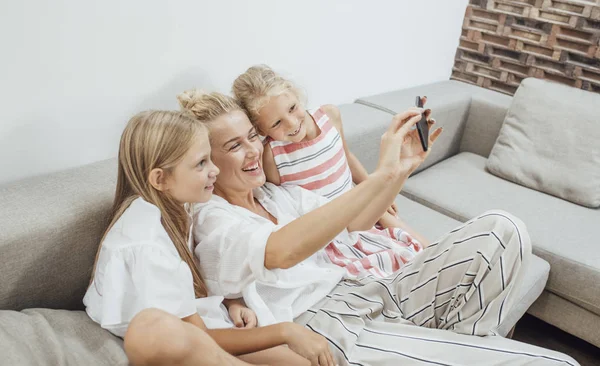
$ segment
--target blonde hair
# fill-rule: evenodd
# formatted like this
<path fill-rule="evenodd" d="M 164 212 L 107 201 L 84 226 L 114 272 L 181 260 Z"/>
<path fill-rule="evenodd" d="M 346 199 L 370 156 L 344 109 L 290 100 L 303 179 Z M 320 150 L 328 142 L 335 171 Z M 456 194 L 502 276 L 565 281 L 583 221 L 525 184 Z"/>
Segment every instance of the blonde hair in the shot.
<path fill-rule="evenodd" d="M 182 110 L 190 114 L 198 121 L 204 123 L 211 122 L 223 115 L 236 111 L 245 112 L 238 101 L 231 97 L 217 92 L 207 93 L 197 89 L 190 89 L 176 96 Z"/>
<path fill-rule="evenodd" d="M 198 123 L 194 119 L 182 112 L 174 111 L 146 111 L 137 114 L 130 119 L 122 134 L 119 148 L 117 185 L 112 210 L 111 221 L 100 243 L 94 264 L 92 275 L 93 279 L 102 244 L 109 231 L 134 200 L 140 197 L 146 201 L 158 207 L 161 213 L 161 222 L 182 259 L 189 267 L 192 273 L 195 297 L 207 297 L 207 290 L 188 245 L 190 226 L 189 214 L 184 206 L 169 195 L 156 189 L 150 184 L 149 175 L 153 169 L 159 168 L 169 174 L 180 161 L 192 145 L 196 137 L 201 133 L 207 133 L 206 127 Z"/>
<path fill-rule="evenodd" d="M 292 92 L 299 100 L 303 100 L 303 96 L 301 92 L 291 81 L 284 78 L 276 73 L 267 65 L 255 65 L 246 70 L 244 73 L 237 77 L 232 86 L 232 92 L 246 112 L 252 123 L 256 123 L 259 116 L 260 109 L 266 105 L 271 97 L 279 96 L 285 92 Z"/>

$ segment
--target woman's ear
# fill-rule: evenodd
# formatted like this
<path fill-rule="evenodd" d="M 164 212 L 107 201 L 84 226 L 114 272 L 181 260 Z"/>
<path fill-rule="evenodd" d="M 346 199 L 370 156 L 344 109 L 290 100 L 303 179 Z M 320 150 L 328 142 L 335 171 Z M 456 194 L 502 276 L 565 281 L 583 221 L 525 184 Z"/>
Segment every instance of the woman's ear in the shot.
<path fill-rule="evenodd" d="M 159 168 L 155 168 L 150 172 L 149 177 L 149 181 L 152 186 L 159 191 L 163 191 L 163 192 L 167 190 L 167 181 L 165 172 L 161 169 Z"/>

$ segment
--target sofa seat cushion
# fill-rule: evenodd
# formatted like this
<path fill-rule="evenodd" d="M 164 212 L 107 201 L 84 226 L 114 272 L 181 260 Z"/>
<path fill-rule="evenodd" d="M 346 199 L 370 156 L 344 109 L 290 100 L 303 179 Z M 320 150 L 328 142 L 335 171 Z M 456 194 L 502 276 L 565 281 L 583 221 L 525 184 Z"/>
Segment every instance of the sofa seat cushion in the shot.
<path fill-rule="evenodd" d="M 0 310 L 0 353 L 3 358 L 3 364 L 10 365 L 127 365 L 128 361 L 122 346 L 122 340 L 101 328 L 89 318 L 85 312 L 81 311 L 54 310 L 48 309 L 27 309 L 20 312 L 7 310 Z"/>
<path fill-rule="evenodd" d="M 528 228 L 532 241 L 534 253 L 549 262 L 551 266 L 550 276 L 546 289 L 599 315 L 600 315 L 600 291 L 592 291 L 600 281 L 600 240 L 596 232 L 600 218 L 600 209 L 588 208 L 506 181 L 485 171 L 486 158 L 470 153 L 461 153 L 434 166 L 410 178 L 401 193 L 414 200 L 461 221 L 465 221 L 487 210 L 498 209 L 507 211 L 517 216 L 524 221 Z"/>
<path fill-rule="evenodd" d="M 395 201 L 399 211 L 399 215 L 406 224 L 433 242 L 443 235 L 461 225 L 463 223 L 400 195 Z M 534 255 L 530 264 L 526 269 L 527 273 L 525 277 L 525 281 L 521 285 L 520 292 L 517 300 L 504 322 L 505 328 L 498 330 L 505 336 L 542 293 L 548 279 L 550 268 L 548 262 Z"/>
<path fill-rule="evenodd" d="M 533 189 L 547 193 L 590 208 L 600 208 L 600 148 L 598 144 L 600 137 L 600 123 L 598 123 L 598 106 L 600 102 L 600 95 L 568 86 L 533 78 L 527 78 L 521 84 L 515 95 L 497 140 L 487 162 L 487 167 L 490 172 L 498 176 Z"/>
<path fill-rule="evenodd" d="M 432 243 L 443 235 L 461 225 L 462 223 L 448 216 L 442 214 L 428 207 L 409 199 L 403 195 L 398 195 L 395 201 L 399 211 L 397 215 L 413 229 L 418 232 Z"/>

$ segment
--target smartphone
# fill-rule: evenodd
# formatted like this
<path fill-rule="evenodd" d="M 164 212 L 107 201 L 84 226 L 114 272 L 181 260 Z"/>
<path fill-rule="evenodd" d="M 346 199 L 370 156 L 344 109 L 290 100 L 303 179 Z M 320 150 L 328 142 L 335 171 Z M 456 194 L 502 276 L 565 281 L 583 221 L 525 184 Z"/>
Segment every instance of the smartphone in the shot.
<path fill-rule="evenodd" d="M 416 126 L 423 150 L 426 151 L 428 150 L 428 139 L 429 129 L 427 121 L 424 112 L 421 116 L 421 120 L 416 124 Z M 421 97 L 417 95 L 416 100 L 416 106 L 419 108 L 423 108 Z"/>

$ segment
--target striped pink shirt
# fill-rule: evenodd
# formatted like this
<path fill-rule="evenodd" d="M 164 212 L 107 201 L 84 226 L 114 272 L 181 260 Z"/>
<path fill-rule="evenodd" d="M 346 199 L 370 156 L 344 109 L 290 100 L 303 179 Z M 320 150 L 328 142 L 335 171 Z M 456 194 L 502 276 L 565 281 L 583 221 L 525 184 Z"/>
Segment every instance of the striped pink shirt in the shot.
<path fill-rule="evenodd" d="M 298 186 L 311 191 L 328 199 L 334 199 L 352 188 L 352 177 L 343 146 L 341 136 L 322 108 L 311 114 L 321 133 L 313 140 L 296 143 L 268 140 L 280 175 L 281 186 Z M 369 275 L 381 278 L 389 276 L 400 269 L 417 254 L 422 251 L 422 245 L 400 228 L 388 229 L 373 228 L 372 230 L 350 234 L 342 241 L 339 236 L 324 248 L 330 262 L 346 269 L 349 278 L 358 278 Z"/>
<path fill-rule="evenodd" d="M 335 198 L 352 188 L 352 175 L 345 154 L 341 136 L 324 111 L 320 108 L 311 114 L 321 133 L 314 139 L 295 143 L 290 142 L 267 140 L 273 152 L 274 160 L 280 175 L 280 184 L 284 186 L 299 186 L 312 191 L 329 199 Z"/>

